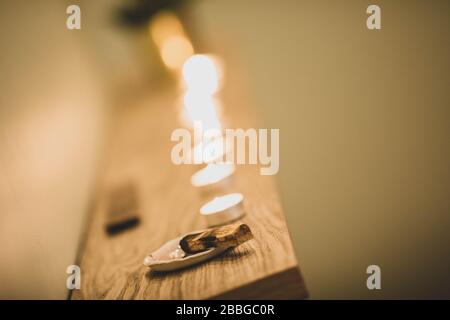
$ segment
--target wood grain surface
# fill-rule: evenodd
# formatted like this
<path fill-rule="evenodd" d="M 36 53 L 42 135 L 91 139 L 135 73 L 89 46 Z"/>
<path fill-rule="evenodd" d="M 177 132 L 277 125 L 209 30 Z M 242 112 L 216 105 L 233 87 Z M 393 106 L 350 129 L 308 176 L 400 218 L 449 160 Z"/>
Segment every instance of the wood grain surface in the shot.
<path fill-rule="evenodd" d="M 190 177 L 200 167 L 172 164 L 170 157 L 171 148 L 175 143 L 170 141 L 171 131 L 180 126 L 178 106 L 175 92 L 150 90 L 151 94 L 121 108 L 118 112 L 112 127 L 109 145 L 100 171 L 98 184 L 79 255 L 82 278 L 81 290 L 74 290 L 69 296 L 73 299 L 214 299 L 289 298 L 298 299 L 308 297 L 295 256 L 280 203 L 279 196 L 272 176 L 261 176 L 257 165 L 239 165 L 228 187 L 230 191 L 243 193 L 246 214 L 241 221 L 249 225 L 254 235 L 253 239 L 208 262 L 182 270 L 168 273 L 152 273 L 143 264 L 144 257 L 167 241 L 184 233 L 205 228 L 206 223 L 199 214 L 199 207 L 209 199 L 190 184 Z M 112 188 L 129 183 L 136 185 L 140 224 L 132 229 L 110 236 L 105 231 L 109 195 Z M 224 103 L 223 118 L 227 127 L 251 128 L 256 127 L 257 117 L 240 89 L 233 92 L 225 92 L 222 97 Z"/>

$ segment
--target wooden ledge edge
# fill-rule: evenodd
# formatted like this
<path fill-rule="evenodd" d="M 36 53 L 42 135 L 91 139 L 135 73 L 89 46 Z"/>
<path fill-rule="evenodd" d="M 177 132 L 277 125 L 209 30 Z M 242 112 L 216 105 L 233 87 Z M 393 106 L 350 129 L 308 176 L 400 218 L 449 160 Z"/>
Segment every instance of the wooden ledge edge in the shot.
<path fill-rule="evenodd" d="M 245 285 L 220 294 L 208 299 L 215 300 L 263 300 L 267 299 L 276 300 L 282 300 L 286 299 L 299 300 L 308 298 L 308 293 L 298 266 L 293 267 L 255 281 Z"/>

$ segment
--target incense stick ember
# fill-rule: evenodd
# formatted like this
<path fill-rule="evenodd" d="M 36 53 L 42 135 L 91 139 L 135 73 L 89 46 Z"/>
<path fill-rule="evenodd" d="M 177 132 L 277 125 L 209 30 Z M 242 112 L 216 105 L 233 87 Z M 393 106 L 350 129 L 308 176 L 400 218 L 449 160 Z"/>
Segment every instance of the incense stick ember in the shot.
<path fill-rule="evenodd" d="M 253 238 L 253 234 L 247 224 L 232 224 L 207 230 L 196 234 L 191 234 L 184 237 L 180 240 L 180 245 L 183 251 L 189 254 L 197 253 L 208 249 L 214 247 L 227 248 L 237 246 Z"/>

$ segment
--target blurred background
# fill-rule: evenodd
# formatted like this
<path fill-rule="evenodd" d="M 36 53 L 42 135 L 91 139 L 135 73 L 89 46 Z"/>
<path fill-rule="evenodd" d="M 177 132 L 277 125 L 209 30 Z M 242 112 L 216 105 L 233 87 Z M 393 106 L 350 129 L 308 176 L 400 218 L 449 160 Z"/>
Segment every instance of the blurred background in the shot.
<path fill-rule="evenodd" d="M 66 298 L 66 267 L 75 261 L 108 132 L 113 129 L 111 115 L 137 97 L 150 93 L 157 97 L 161 88 L 176 86 L 149 33 L 150 20 L 163 9 L 176 12 L 197 50 L 216 53 L 244 79 L 247 92 L 266 128 L 280 128 L 280 171 L 277 177 L 289 229 L 305 281 L 313 299 L 380 298 L 450 298 L 450 199 L 449 57 L 450 5 L 449 1 L 265 1 L 247 0 L 148 1 L 116 0 L 72 1 L 48 0 L 44 1 L 0 0 L 0 298 Z M 369 291 L 366 286 L 366 267 L 373 264 L 380 265 L 382 273 L 382 290 Z M 381 6 L 382 30 L 371 31 L 366 28 L 366 9 L 371 3 Z M 75 3 L 81 7 L 81 30 L 68 30 L 66 7 Z M 233 86 L 232 74 L 226 85 Z"/>

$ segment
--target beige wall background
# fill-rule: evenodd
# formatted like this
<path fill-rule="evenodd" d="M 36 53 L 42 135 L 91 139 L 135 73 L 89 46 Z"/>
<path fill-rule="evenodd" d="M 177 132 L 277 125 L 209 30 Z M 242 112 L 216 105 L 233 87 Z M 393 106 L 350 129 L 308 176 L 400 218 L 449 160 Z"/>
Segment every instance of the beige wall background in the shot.
<path fill-rule="evenodd" d="M 195 18 L 205 38 L 214 43 L 214 48 L 237 61 L 246 69 L 256 106 L 262 111 L 267 127 L 280 128 L 281 146 L 281 168 L 278 176 L 290 229 L 303 273 L 313 298 L 413 298 L 450 297 L 450 234 L 449 166 L 450 160 L 450 128 L 449 59 L 450 5 L 448 1 L 248 1 L 204 1 L 198 4 Z M 366 287 L 366 267 L 372 264 L 380 265 L 382 272 L 382 291 L 369 291 Z M 377 4 L 381 7 L 382 30 L 372 32 L 366 28 L 366 9 L 369 4 Z"/>
<path fill-rule="evenodd" d="M 92 1 L 71 1 L 49 0 L 44 1 L 0 0 L 0 264 L 0 298 L 30 298 L 63 299 L 67 297 L 66 280 L 66 267 L 74 263 L 88 208 L 96 178 L 111 109 L 121 98 L 119 93 L 129 88 L 139 87 L 148 71 L 140 56 L 146 53 L 136 50 L 135 41 L 140 35 L 115 28 L 112 19 L 114 12 L 123 1 L 100 0 Z M 69 32 L 66 27 L 66 6 L 76 3 L 81 5 L 82 30 Z"/>
<path fill-rule="evenodd" d="M 0 1 L 0 8 L 0 91 L 0 298 L 65 298 L 67 291 L 65 287 L 67 266 L 74 263 L 79 238 L 90 193 L 95 176 L 96 162 L 100 152 L 104 120 L 105 104 L 94 65 L 84 49 L 80 34 L 68 33 L 65 27 L 65 7 L 63 2 L 53 1 Z"/>

